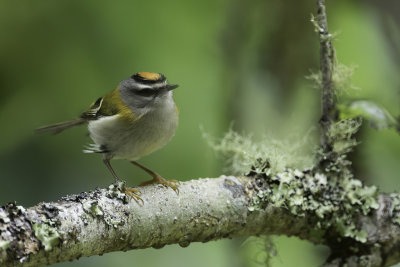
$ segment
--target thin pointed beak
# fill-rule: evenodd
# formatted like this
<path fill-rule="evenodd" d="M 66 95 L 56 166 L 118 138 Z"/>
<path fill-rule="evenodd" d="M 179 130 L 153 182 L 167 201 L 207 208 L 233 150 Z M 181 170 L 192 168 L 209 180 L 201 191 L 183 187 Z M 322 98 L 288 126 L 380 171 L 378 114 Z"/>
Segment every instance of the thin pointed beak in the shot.
<path fill-rule="evenodd" d="M 167 86 L 167 90 L 170 91 L 175 89 L 179 87 L 179 85 L 175 84 L 168 84 Z"/>

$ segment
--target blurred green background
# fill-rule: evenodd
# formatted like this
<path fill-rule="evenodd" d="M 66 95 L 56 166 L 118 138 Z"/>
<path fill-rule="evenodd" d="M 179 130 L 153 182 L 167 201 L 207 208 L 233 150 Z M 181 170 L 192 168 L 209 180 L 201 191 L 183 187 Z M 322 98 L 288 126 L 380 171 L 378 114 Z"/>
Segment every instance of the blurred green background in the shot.
<path fill-rule="evenodd" d="M 21 205 L 30 206 L 42 201 L 54 201 L 65 195 L 107 186 L 113 181 L 99 155 L 89 155 L 81 153 L 83 146 L 90 142 L 85 127 L 76 128 L 59 135 L 34 135 L 32 130 L 40 126 L 74 118 L 87 108 L 90 103 L 117 85 L 119 81 L 139 71 L 162 72 L 170 82 L 181 84 L 175 92 L 175 99 L 180 109 L 180 125 L 175 137 L 167 146 L 139 161 L 167 177 L 185 180 L 201 177 L 214 177 L 222 174 L 222 163 L 202 139 L 201 126 L 213 136 L 222 136 L 233 120 L 235 129 L 259 136 L 266 134 L 283 139 L 294 134 L 302 135 L 309 129 L 316 128 L 319 115 L 319 94 L 304 77 L 318 68 L 318 41 L 310 21 L 310 14 L 315 13 L 314 1 L 244 0 L 162 1 L 28 0 L 12 1 L 0 0 L 0 203 L 15 201 Z M 363 89 L 345 94 L 341 98 L 365 98 L 374 100 L 396 115 L 400 113 L 400 86 L 399 65 L 400 59 L 399 0 L 360 1 L 338 0 L 328 2 L 328 15 L 330 31 L 339 33 L 334 44 L 339 61 L 345 64 L 358 66 L 353 78 L 354 85 Z M 169 246 L 159 250 L 151 249 L 108 254 L 54 266 L 252 266 L 260 266 L 263 257 L 261 241 L 237 239 L 191 245 L 187 248 Z M 352 156 L 357 176 L 367 182 L 379 185 L 382 190 L 389 192 L 399 190 L 400 156 L 400 139 L 398 134 L 391 130 L 376 131 L 364 125 L 358 135 L 360 145 Z M 327 249 L 295 238 L 277 237 L 276 244 L 279 255 L 272 260 L 272 266 L 319 266 L 327 255 Z M 149 179 L 144 173 L 127 162 L 114 160 L 113 165 L 119 175 L 133 185 Z"/>

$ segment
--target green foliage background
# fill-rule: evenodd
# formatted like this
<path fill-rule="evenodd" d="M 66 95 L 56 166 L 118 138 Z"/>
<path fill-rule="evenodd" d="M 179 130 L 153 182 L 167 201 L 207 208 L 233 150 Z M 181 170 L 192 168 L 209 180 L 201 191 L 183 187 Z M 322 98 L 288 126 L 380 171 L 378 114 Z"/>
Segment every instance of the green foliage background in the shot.
<path fill-rule="evenodd" d="M 309 19 L 314 10 L 313 1 L 298 1 L 294 4 L 276 0 L 255 1 L 224 0 L 184 1 L 128 1 L 62 0 L 16 1 L 0 0 L 0 203 L 16 200 L 19 205 L 31 206 L 41 201 L 53 201 L 65 195 L 107 186 L 113 181 L 98 155 L 86 155 L 80 152 L 84 145 L 90 141 L 83 126 L 55 136 L 33 134 L 33 128 L 73 118 L 81 113 L 93 101 L 116 86 L 119 81 L 139 71 L 163 72 L 171 82 L 181 85 L 175 92 L 175 98 L 180 110 L 180 125 L 175 137 L 166 147 L 139 161 L 167 177 L 185 180 L 200 177 L 213 177 L 221 174 L 221 163 L 201 136 L 200 125 L 210 134 L 220 136 L 227 130 L 231 121 L 236 120 L 235 127 L 258 136 L 265 134 L 282 138 L 303 134 L 317 124 L 319 113 L 319 94 L 304 77 L 318 67 L 318 43 Z M 372 99 L 396 115 L 400 113 L 400 93 L 399 63 L 400 33 L 397 18 L 391 15 L 390 9 L 374 7 L 374 2 L 337 0 L 328 4 L 329 30 L 341 32 L 334 43 L 338 59 L 345 64 L 359 66 L 353 77 L 354 85 L 363 89 L 343 95 L 343 99 L 354 97 Z M 56 265 L 61 266 L 243 266 L 258 266 L 263 259 L 263 246 L 255 239 L 242 244 L 242 240 L 223 240 L 204 244 L 192 244 L 187 248 L 169 246 L 159 250 L 152 249 L 109 254 Z M 353 155 L 357 176 L 369 183 L 378 184 L 383 191 L 399 190 L 400 137 L 392 130 L 375 131 L 364 125 L 358 137 L 361 144 Z M 293 238 L 282 237 L 275 239 L 279 255 L 272 260 L 272 266 L 316 266 L 324 260 L 327 250 Z M 114 161 L 113 165 L 119 175 L 131 185 L 137 184 L 149 178 L 137 168 L 124 161 Z M 317 141 L 317 129 L 310 134 Z"/>

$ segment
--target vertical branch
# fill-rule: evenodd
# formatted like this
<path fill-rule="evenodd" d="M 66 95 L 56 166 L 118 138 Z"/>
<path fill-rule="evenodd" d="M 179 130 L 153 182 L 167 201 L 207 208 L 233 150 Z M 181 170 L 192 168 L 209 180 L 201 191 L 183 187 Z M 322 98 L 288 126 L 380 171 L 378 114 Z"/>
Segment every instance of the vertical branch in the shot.
<path fill-rule="evenodd" d="M 328 31 L 327 17 L 326 13 L 325 0 L 316 0 L 317 8 L 317 15 L 316 19 L 320 45 L 320 71 L 322 76 L 322 80 L 321 84 L 322 88 L 322 115 L 320 121 L 322 132 L 321 144 L 324 150 L 329 150 L 330 145 L 329 143 L 328 134 L 329 128 L 334 118 L 336 111 L 334 100 L 334 90 L 332 78 L 334 51 L 331 42 L 331 35 Z"/>

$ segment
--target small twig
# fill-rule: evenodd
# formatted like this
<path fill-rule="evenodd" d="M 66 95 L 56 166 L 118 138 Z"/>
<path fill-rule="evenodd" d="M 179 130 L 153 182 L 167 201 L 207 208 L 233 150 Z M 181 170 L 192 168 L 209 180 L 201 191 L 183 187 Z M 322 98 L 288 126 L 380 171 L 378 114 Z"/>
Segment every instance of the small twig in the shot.
<path fill-rule="evenodd" d="M 332 74 L 334 62 L 334 50 L 331 43 L 332 35 L 328 32 L 327 15 L 326 16 L 325 0 L 316 0 L 317 8 L 317 15 L 315 25 L 319 36 L 320 48 L 320 69 L 322 77 L 321 86 L 322 84 L 322 115 L 320 121 L 322 132 L 321 144 L 325 151 L 328 150 L 330 146 L 328 136 L 329 127 L 334 120 L 336 112 L 334 97 L 334 91 L 332 78 Z"/>

